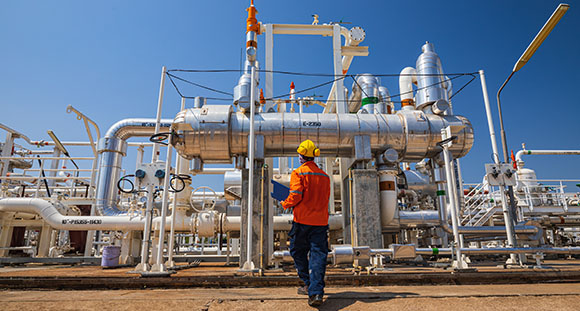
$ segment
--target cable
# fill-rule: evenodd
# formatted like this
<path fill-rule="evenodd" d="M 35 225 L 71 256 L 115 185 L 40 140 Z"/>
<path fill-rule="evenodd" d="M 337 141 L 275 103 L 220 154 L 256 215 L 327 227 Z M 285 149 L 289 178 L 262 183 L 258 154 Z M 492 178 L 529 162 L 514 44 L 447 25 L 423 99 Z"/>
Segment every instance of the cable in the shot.
<path fill-rule="evenodd" d="M 51 197 L 51 195 L 48 183 L 46 178 L 45 173 L 42 162 L 39 155 L 37 155 L 38 159 L 39 166 L 41 167 L 41 174 L 43 178 L 47 194 L 48 197 Z"/>
<path fill-rule="evenodd" d="M 313 89 L 315 89 L 333 83 L 342 79 L 344 79 L 349 75 L 345 75 L 333 80 L 320 84 L 316 85 L 312 87 L 297 91 L 294 92 L 294 94 L 297 94 L 312 90 Z M 282 95 L 276 96 L 269 98 L 265 98 L 265 100 L 271 100 L 280 98 L 288 96 L 292 95 L 290 94 L 292 93 L 288 93 Z"/>
<path fill-rule="evenodd" d="M 187 179 L 191 180 L 191 176 L 184 174 L 170 174 L 173 176 L 170 180 L 169 186 L 173 191 L 171 192 L 180 192 L 184 190 L 186 186 L 186 184 L 185 180 Z M 182 187 L 178 189 L 174 188 L 173 185 L 173 181 L 174 179 L 178 179 L 182 183 Z"/>
<path fill-rule="evenodd" d="M 195 73 L 208 72 L 214 73 L 225 72 L 236 72 L 239 70 L 223 70 L 219 69 L 213 70 L 196 70 L 175 69 L 167 71 L 167 74 L 170 79 L 170 81 L 178 93 L 182 98 L 191 99 L 196 97 L 184 96 L 173 79 L 174 78 L 192 85 L 215 92 L 231 96 L 233 96 L 233 94 L 208 87 L 179 77 L 168 72 L 191 72 Z M 418 90 L 424 89 L 456 79 L 463 76 L 470 76 L 473 78 L 450 97 L 450 99 L 460 92 L 476 78 L 475 73 L 449 73 L 447 74 L 415 74 L 415 76 L 440 76 L 444 77 L 453 76 L 439 82 L 417 89 Z M 339 76 L 338 78 L 301 90 L 295 91 L 294 94 L 298 94 L 331 84 L 347 77 L 351 77 L 355 84 L 359 85 L 355 78 L 356 75 L 350 74 Z M 258 70 L 258 72 L 268 72 L 292 75 L 315 76 L 335 76 L 337 75 L 321 74 L 314 74 L 284 71 L 264 70 Z M 407 76 L 412 74 L 375 74 L 373 75 L 379 77 L 384 76 Z M 279 95 L 264 99 L 266 100 L 272 100 L 290 96 L 290 93 Z M 231 98 L 223 98 L 205 97 L 208 99 L 222 101 L 231 101 Z M 407 94 L 414 91 L 411 91 L 402 93 L 389 96 L 392 98 Z M 393 101 L 395 103 L 399 103 L 401 102 Z M 348 102 L 348 99 L 343 100 Z M 339 100 L 332 100 L 337 102 Z"/>
<path fill-rule="evenodd" d="M 476 77 L 475 75 L 471 75 L 472 77 L 473 78 L 469 81 L 459 89 L 458 90 L 458 91 L 453 94 L 448 98 L 451 99 L 458 94 L 466 87 L 472 82 L 474 81 Z"/>
<path fill-rule="evenodd" d="M 179 77 L 171 74 L 172 73 L 165 73 L 170 77 L 172 77 L 184 82 L 201 88 L 218 93 L 220 93 L 226 95 L 233 96 L 233 94 L 215 89 L 196 83 Z"/>
<path fill-rule="evenodd" d="M 152 135 L 149 139 L 151 142 L 161 144 L 166 146 L 169 144 L 163 141 L 167 140 L 172 133 L 173 132 L 162 132 L 160 133 L 159 133 Z"/>
<path fill-rule="evenodd" d="M 135 193 L 135 186 L 133 182 L 127 178 L 131 177 L 135 177 L 135 175 L 131 174 L 130 175 L 126 175 L 122 177 L 118 180 L 117 185 L 118 190 L 124 193 Z M 130 182 L 129 183 L 131 187 L 129 191 L 124 190 L 124 189 L 121 184 L 124 181 Z"/>
<path fill-rule="evenodd" d="M 256 72 L 267 73 L 272 73 L 288 75 L 305 76 L 333 77 L 338 75 L 331 73 L 327 74 L 323 73 L 314 73 L 296 72 L 275 70 L 271 70 L 257 69 Z M 169 72 L 201 73 L 226 73 L 235 72 L 237 73 L 241 70 L 237 69 L 174 69 L 166 71 Z M 418 76 L 434 76 L 457 75 L 470 75 L 479 73 L 477 72 L 470 72 L 468 73 L 457 73 L 435 74 L 405 74 L 395 73 L 373 74 L 373 76 L 380 77 L 388 77 L 409 76 L 413 75 Z M 358 76 L 355 74 L 350 74 L 347 76 Z"/>

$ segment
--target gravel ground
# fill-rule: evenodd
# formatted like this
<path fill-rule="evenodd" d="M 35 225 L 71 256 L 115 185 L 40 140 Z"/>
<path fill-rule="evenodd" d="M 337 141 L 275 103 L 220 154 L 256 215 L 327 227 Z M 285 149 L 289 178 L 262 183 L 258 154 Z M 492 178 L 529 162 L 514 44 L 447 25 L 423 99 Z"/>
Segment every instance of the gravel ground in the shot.
<path fill-rule="evenodd" d="M 403 286 L 363 287 L 331 287 L 326 289 L 325 301 L 320 310 L 439 310 L 444 308 L 448 310 L 476 311 L 487 310 L 580 310 L 580 283 L 560 284 L 487 285 Z M 101 291 L 0 291 L 0 310 L 7 310 L 196 310 L 222 310 L 226 311 L 247 310 L 281 310 L 285 311 L 314 309 L 307 306 L 307 297 L 296 295 L 296 288 L 277 288 L 190 289 L 164 290 L 123 290 Z"/>

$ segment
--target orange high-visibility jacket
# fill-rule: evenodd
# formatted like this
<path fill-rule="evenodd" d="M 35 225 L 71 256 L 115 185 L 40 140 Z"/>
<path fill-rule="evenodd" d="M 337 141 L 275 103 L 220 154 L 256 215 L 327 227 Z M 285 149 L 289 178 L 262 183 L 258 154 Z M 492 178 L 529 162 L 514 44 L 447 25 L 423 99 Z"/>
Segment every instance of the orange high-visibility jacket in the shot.
<path fill-rule="evenodd" d="M 330 193 L 330 177 L 312 161 L 308 161 L 292 172 L 290 183 L 290 193 L 287 199 L 280 203 L 285 209 L 294 207 L 294 221 L 298 223 L 308 225 L 323 226 L 328 225 L 328 205 Z"/>

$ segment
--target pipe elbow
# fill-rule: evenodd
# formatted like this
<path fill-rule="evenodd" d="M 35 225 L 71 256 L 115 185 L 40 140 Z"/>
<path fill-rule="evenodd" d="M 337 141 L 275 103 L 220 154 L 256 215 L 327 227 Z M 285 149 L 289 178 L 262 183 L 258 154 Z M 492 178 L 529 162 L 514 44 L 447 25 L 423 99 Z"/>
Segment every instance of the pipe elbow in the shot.
<path fill-rule="evenodd" d="M 406 67 L 401 71 L 399 81 L 399 85 L 401 100 L 413 100 L 414 97 L 413 92 L 413 84 L 417 85 L 417 72 L 415 68 L 411 67 Z"/>

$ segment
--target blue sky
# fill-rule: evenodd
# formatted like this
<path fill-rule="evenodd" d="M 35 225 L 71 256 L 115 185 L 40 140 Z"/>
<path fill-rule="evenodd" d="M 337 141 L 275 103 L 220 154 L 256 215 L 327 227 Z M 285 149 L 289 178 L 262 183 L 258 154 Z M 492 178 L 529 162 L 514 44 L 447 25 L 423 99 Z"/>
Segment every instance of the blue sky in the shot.
<path fill-rule="evenodd" d="M 102 133 L 117 121 L 128 117 L 155 117 L 161 67 L 191 69 L 239 69 L 240 54 L 245 42 L 246 1 L 4 1 L 0 8 L 1 67 L 0 84 L 0 122 L 22 131 L 33 139 L 49 139 L 46 130 L 51 128 L 63 140 L 86 140 L 86 135 L 81 123 L 64 110 L 69 103 L 99 123 Z M 398 74 L 405 66 L 414 66 L 422 44 L 427 40 L 433 43 L 447 73 L 485 71 L 494 113 L 496 130 L 499 134 L 495 94 L 519 57 L 559 3 L 555 1 L 272 1 L 256 0 L 259 21 L 266 23 L 311 23 L 313 13 L 319 14 L 321 22 L 339 21 L 348 22 L 347 27 L 360 26 L 366 30 L 366 39 L 362 45 L 369 46 L 370 56 L 355 58 L 349 73 Z M 571 8 L 527 65 L 515 75 L 502 94 L 504 117 L 509 147 L 517 152 L 524 141 L 530 149 L 580 149 L 578 130 L 580 102 L 575 93 L 580 83 L 580 40 L 580 8 L 571 2 Z M 464 180 L 471 182 L 480 181 L 484 170 L 483 164 L 491 161 L 491 150 L 479 78 L 453 99 L 454 111 L 470 119 L 475 129 L 475 145 L 462 162 Z M 274 59 L 275 69 L 299 72 L 332 73 L 331 38 L 277 36 Z M 580 178 L 579 157 L 539 156 L 526 158 L 526 166 L 537 170 L 539 178 Z M 215 75 L 180 75 L 193 81 L 231 92 L 238 79 L 238 73 Z M 163 116 L 172 119 L 179 109 L 179 96 L 167 83 Z M 326 81 L 328 77 L 312 78 L 294 78 L 298 90 Z M 275 94 L 286 94 L 291 76 L 275 76 Z M 217 96 L 207 91 L 181 84 L 180 88 L 188 96 Z M 381 82 L 394 94 L 398 94 L 398 80 L 384 77 Z M 461 78 L 454 82 L 455 91 L 469 79 Z M 329 87 L 306 94 L 327 95 Z M 263 46 L 263 36 L 259 36 L 259 47 Z M 220 184 L 218 180 L 210 178 L 210 183 Z M 259 57 L 263 64 L 263 48 Z"/>

